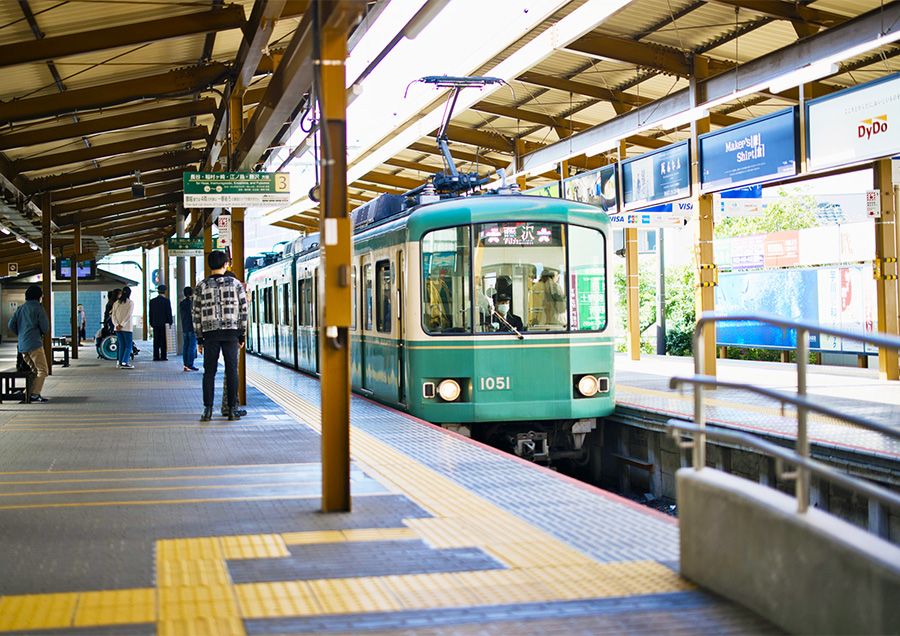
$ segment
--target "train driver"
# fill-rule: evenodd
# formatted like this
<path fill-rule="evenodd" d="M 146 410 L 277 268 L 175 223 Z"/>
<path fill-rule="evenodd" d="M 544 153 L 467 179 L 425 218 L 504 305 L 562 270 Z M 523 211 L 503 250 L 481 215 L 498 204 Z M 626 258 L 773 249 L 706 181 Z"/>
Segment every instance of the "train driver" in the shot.
<path fill-rule="evenodd" d="M 494 320 L 498 331 L 512 331 L 516 330 L 521 332 L 525 330 L 523 322 L 521 318 L 510 311 L 510 296 L 505 293 L 498 293 L 496 297 L 496 302 Z"/>

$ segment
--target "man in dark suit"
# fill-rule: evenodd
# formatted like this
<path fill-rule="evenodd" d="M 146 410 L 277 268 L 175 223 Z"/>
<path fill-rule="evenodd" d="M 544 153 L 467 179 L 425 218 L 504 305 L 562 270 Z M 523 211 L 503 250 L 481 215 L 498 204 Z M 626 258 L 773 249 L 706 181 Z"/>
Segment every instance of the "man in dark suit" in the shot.
<path fill-rule="evenodd" d="M 162 284 L 158 287 L 158 296 L 149 301 L 149 321 L 153 331 L 153 361 L 163 361 L 167 360 L 167 342 L 166 331 L 167 325 L 171 325 L 173 321 L 171 304 L 169 300 L 165 295 L 167 289 L 166 285 Z"/>

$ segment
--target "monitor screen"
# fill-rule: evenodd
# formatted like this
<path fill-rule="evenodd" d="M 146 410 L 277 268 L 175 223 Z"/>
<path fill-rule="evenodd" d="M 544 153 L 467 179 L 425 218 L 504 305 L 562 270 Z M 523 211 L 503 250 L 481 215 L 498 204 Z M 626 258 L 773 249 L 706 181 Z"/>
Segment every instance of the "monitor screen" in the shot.
<path fill-rule="evenodd" d="M 84 279 L 92 279 L 96 278 L 96 260 L 84 260 L 77 263 L 77 277 L 79 280 Z M 57 259 L 56 264 L 56 276 L 58 280 L 71 280 L 72 259 L 67 258 L 65 259 Z"/>

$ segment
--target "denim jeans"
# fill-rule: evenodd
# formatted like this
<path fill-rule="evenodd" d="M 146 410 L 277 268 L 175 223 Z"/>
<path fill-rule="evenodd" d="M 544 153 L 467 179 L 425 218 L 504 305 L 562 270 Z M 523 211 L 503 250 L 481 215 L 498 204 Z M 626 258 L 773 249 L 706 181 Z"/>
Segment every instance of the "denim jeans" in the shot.
<path fill-rule="evenodd" d="M 204 339 L 204 350 L 203 401 L 205 407 L 213 407 L 215 384 L 215 378 L 218 366 L 219 354 L 221 350 L 224 361 L 227 392 L 227 403 L 230 408 L 236 406 L 237 383 L 237 364 L 239 343 L 236 338 L 222 339 L 207 335 Z"/>
<path fill-rule="evenodd" d="M 193 331 L 183 332 L 183 365 L 186 367 L 193 367 L 197 354 L 197 346 L 196 333 Z"/>
<path fill-rule="evenodd" d="M 117 331 L 117 359 L 120 364 L 126 364 L 130 362 L 132 355 L 133 333 L 130 331 Z"/>

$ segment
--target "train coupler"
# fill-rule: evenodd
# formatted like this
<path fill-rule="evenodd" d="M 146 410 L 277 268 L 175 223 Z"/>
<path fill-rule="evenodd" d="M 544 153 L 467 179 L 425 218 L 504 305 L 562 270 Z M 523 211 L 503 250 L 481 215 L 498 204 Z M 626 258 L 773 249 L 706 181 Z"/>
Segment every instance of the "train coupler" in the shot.
<path fill-rule="evenodd" d="M 546 433 L 531 431 L 525 433 L 516 434 L 514 450 L 516 455 L 530 461 L 547 461 L 550 459 L 549 446 Z"/>

